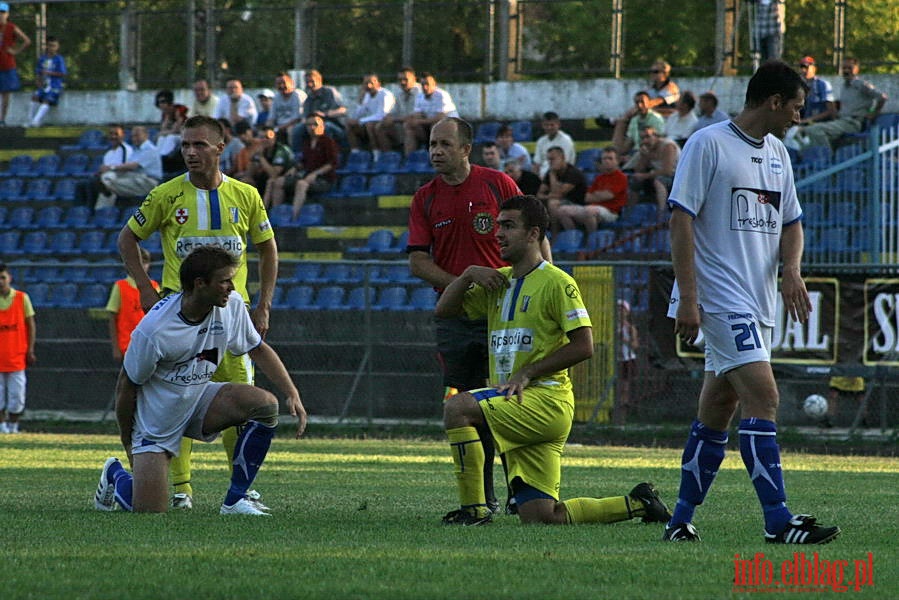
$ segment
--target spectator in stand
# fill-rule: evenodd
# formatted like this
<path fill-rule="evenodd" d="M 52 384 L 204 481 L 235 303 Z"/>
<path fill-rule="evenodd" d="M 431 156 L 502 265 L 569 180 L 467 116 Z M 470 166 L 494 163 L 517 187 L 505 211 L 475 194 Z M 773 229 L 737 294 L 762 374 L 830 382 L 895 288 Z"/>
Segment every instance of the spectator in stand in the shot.
<path fill-rule="evenodd" d="M 718 100 L 716 95 L 711 90 L 700 95 L 699 100 L 699 114 L 693 130 L 694 133 L 700 129 L 719 122 L 728 121 L 729 115 L 718 108 Z"/>
<path fill-rule="evenodd" d="M 783 37 L 786 29 L 785 10 L 785 0 L 750 0 L 751 4 L 757 4 L 755 19 L 752 28 L 756 50 L 759 54 L 761 64 L 770 60 L 780 60 L 783 49 Z"/>
<path fill-rule="evenodd" d="M 241 121 L 234 126 L 234 133 L 238 140 L 242 146 L 238 152 L 235 162 L 232 166 L 233 170 L 232 177 L 240 181 L 245 182 L 251 178 L 249 173 L 253 156 L 256 154 L 260 141 L 256 136 L 250 124 L 245 121 Z"/>
<path fill-rule="evenodd" d="M 16 25 L 9 20 L 9 5 L 5 2 L 0 2 L 0 126 L 4 126 L 9 104 L 10 92 L 17 91 L 21 88 L 15 57 L 31 44 L 30 38 Z"/>
<path fill-rule="evenodd" d="M 35 312 L 28 294 L 12 287 L 13 276 L 6 264 L 0 262 L 0 434 L 19 434 L 19 420 L 24 412 L 26 399 L 26 367 L 36 364 L 35 345 L 36 335 Z"/>
<path fill-rule="evenodd" d="M 539 176 L 531 170 L 524 170 L 519 160 L 511 158 L 504 161 L 503 166 L 504 172 L 512 178 L 524 195 L 536 195 L 541 185 L 541 181 Z"/>
<path fill-rule="evenodd" d="M 809 89 L 805 104 L 800 111 L 800 120 L 798 124 L 789 128 L 784 139 L 784 144 L 793 149 L 800 150 L 802 145 L 796 140 L 796 136 L 802 133 L 803 127 L 812 123 L 828 121 L 836 117 L 838 113 L 835 103 L 835 98 L 831 84 L 822 78 L 817 77 L 815 59 L 809 55 L 801 59 L 798 64 L 799 72 L 804 78 Z"/>
<path fill-rule="evenodd" d="M 110 148 L 105 152 L 100 168 L 91 178 L 79 181 L 76 185 L 75 203 L 90 206 L 109 206 L 114 204 L 115 196 L 107 197 L 107 191 L 101 182 L 101 175 L 117 166 L 130 161 L 133 150 L 131 146 L 124 142 L 125 132 L 123 125 L 115 124 L 108 127 L 107 138 Z"/>
<path fill-rule="evenodd" d="M 259 102 L 259 109 L 254 126 L 258 129 L 267 124 L 270 124 L 270 118 L 272 114 L 272 108 L 275 95 L 271 89 L 266 88 L 257 94 L 257 98 Z"/>
<path fill-rule="evenodd" d="M 657 203 L 659 219 L 666 213 L 664 210 L 672 183 L 676 166 L 680 156 L 680 147 L 672 140 L 659 134 L 653 127 L 645 127 L 640 134 L 641 142 L 639 151 L 624 168 L 634 170 L 629 179 L 630 188 L 635 196 L 634 202 L 651 201 Z"/>
<path fill-rule="evenodd" d="M 130 341 L 131 333 L 146 313 L 141 306 L 140 293 L 132 276 L 128 276 L 113 283 L 105 310 L 109 313 L 109 330 L 113 361 L 120 366 Z M 139 250 L 141 264 L 148 276 L 151 264 L 151 253 L 142 246 Z M 151 284 L 155 290 L 159 291 L 159 284 L 154 280 L 150 279 Z"/>
<path fill-rule="evenodd" d="M 586 204 L 562 204 L 557 210 L 560 226 L 564 229 L 574 229 L 579 223 L 589 233 L 597 230 L 599 223 L 611 223 L 617 220 L 628 199 L 628 178 L 619 167 L 619 159 L 613 147 L 604 148 L 597 161 L 598 173 L 586 193 L 584 199 Z"/>
<path fill-rule="evenodd" d="M 502 125 L 498 131 L 496 139 L 496 143 L 499 149 L 500 157 L 505 161 L 511 158 L 519 161 L 523 169 L 529 170 L 532 168 L 530 155 L 526 148 L 520 144 L 514 141 L 514 134 L 512 128 L 507 125 Z"/>
<path fill-rule="evenodd" d="M 185 167 L 180 147 L 181 141 L 181 132 L 188 113 L 188 108 L 184 105 L 175 103 L 173 94 L 171 90 L 164 89 L 157 92 L 154 103 L 161 113 L 158 135 L 156 141 L 156 148 L 162 159 L 164 172 L 172 172 L 183 171 Z"/>
<path fill-rule="evenodd" d="M 60 45 L 58 39 L 53 36 L 47 36 L 45 46 L 45 52 L 39 58 L 35 67 L 35 76 L 36 90 L 32 97 L 29 114 L 29 122 L 25 127 L 39 127 L 42 123 L 50 108 L 57 105 L 64 88 L 64 80 L 67 75 L 67 71 L 64 57 L 58 53 Z"/>
<path fill-rule="evenodd" d="M 416 98 L 413 113 L 404 120 L 405 141 L 404 146 L 406 157 L 418 148 L 420 143 L 428 141 L 432 126 L 445 117 L 458 117 L 459 114 L 451 96 L 448 92 L 438 87 L 435 77 L 430 73 L 424 72 L 420 77 L 421 93 Z"/>
<path fill-rule="evenodd" d="M 694 111 L 696 104 L 696 99 L 693 93 L 688 90 L 682 93 L 676 105 L 676 111 L 666 118 L 666 122 L 665 129 L 667 137 L 675 141 L 682 147 L 686 140 L 692 133 L 696 124 L 698 119 Z"/>
<path fill-rule="evenodd" d="M 237 159 L 240 152 L 244 147 L 243 142 L 235 136 L 230 123 L 227 119 L 218 119 L 223 128 L 225 145 L 220 158 L 220 166 L 222 173 L 229 176 L 233 176 L 236 170 L 237 164 Z"/>
<path fill-rule="evenodd" d="M 844 83 L 840 91 L 840 104 L 839 115 L 831 121 L 819 122 L 806 126 L 796 138 L 803 147 L 829 145 L 844 134 L 858 132 L 876 119 L 887 100 L 887 95 L 868 82 L 859 78 L 859 62 L 853 58 L 846 58 L 842 64 L 842 72 Z"/>
<path fill-rule="evenodd" d="M 550 168 L 547 153 L 550 148 L 558 147 L 563 150 L 566 162 L 573 165 L 576 160 L 576 152 L 574 143 L 571 137 L 561 129 L 561 123 L 558 113 L 551 111 L 543 113 L 542 126 L 544 133 L 537 141 L 532 163 L 532 170 L 539 175 L 541 179 L 545 177 Z"/>
<path fill-rule="evenodd" d="M 653 64 L 650 70 L 651 80 L 650 87 L 645 90 L 649 96 L 649 108 L 666 118 L 676 111 L 676 104 L 680 97 L 680 93 L 679 88 L 675 82 L 670 79 L 671 68 L 670 64 L 665 61 L 660 59 Z"/>
<path fill-rule="evenodd" d="M 398 73 L 398 80 L 399 90 L 395 95 L 395 103 L 393 109 L 376 127 L 378 147 L 380 151 L 389 151 L 404 143 L 405 137 L 404 123 L 407 118 L 415 112 L 415 100 L 421 93 L 421 87 L 417 84 L 415 71 L 410 67 L 402 67 Z"/>
<path fill-rule="evenodd" d="M 633 98 L 633 106 L 615 122 L 613 134 L 613 143 L 620 158 L 624 161 L 631 157 L 640 144 L 640 131 L 646 127 L 653 127 L 655 131 L 665 132 L 665 121 L 662 115 L 650 108 L 650 95 L 643 90 L 635 94 Z"/>
<path fill-rule="evenodd" d="M 286 145 L 278 143 L 272 126 L 266 125 L 261 127 L 256 137 L 259 141 L 251 158 L 248 175 L 245 182 L 255 186 L 261 193 L 265 192 L 264 199 L 269 196 L 268 189 L 272 180 L 281 176 L 290 168 L 294 161 L 293 152 Z"/>
<path fill-rule="evenodd" d="M 294 128 L 303 121 L 303 105 L 307 97 L 305 91 L 297 89 L 291 76 L 285 72 L 279 72 L 275 79 L 275 87 L 277 91 L 274 98 L 268 123 L 274 127 L 279 142 L 293 147 L 291 136 Z"/>
<path fill-rule="evenodd" d="M 498 145 L 494 142 L 485 142 L 481 149 L 482 159 L 484 166 L 495 170 L 502 171 L 503 169 L 502 161 Z"/>
<path fill-rule="evenodd" d="M 190 112 L 191 116 L 199 115 L 208 116 L 214 116 L 219 100 L 217 95 L 212 94 L 208 81 L 201 79 L 194 83 L 193 89 L 194 95 L 194 102 Z"/>
<path fill-rule="evenodd" d="M 550 216 L 553 234 L 557 234 L 560 227 L 560 211 L 563 206 L 576 205 L 583 206 L 587 187 L 584 175 L 577 167 L 568 163 L 563 149 L 557 146 L 553 146 L 547 152 L 549 168 L 537 193 L 537 198 L 543 201 L 546 206 Z"/>
<path fill-rule="evenodd" d="M 271 206 L 280 205 L 289 194 L 293 191 L 293 204 L 292 219 L 297 220 L 303 206 L 310 194 L 322 194 L 330 191 L 337 178 L 336 170 L 339 166 L 340 150 L 336 141 L 326 135 L 324 118 L 314 114 L 306 118 L 307 134 L 305 138 L 300 161 L 297 165 L 288 170 L 285 176 L 276 178 L 272 183 L 271 190 L 267 195 Z"/>
<path fill-rule="evenodd" d="M 346 135 L 344 121 L 347 110 L 342 96 L 336 88 L 324 85 L 321 73 L 314 69 L 307 72 L 305 76 L 305 81 L 307 96 L 303 106 L 303 114 L 307 118 L 315 113 L 323 118 L 325 126 L 325 134 L 342 146 L 346 143 Z M 308 127 L 297 125 L 294 130 L 292 141 L 294 153 L 301 151 L 307 135 Z"/>
<path fill-rule="evenodd" d="M 101 182 L 108 192 L 101 195 L 95 208 L 114 205 L 118 197 L 144 197 L 155 187 L 159 184 L 162 178 L 162 160 L 155 146 L 149 139 L 147 128 L 141 126 L 134 126 L 131 132 L 132 144 L 132 151 L 127 161 L 120 164 L 112 165 L 100 175 Z"/>
<path fill-rule="evenodd" d="M 257 113 L 256 105 L 251 96 L 245 93 L 242 83 L 239 79 L 230 79 L 226 81 L 226 96 L 218 102 L 213 117 L 217 119 L 222 118 L 226 118 L 234 125 L 242 121 L 247 121 L 251 126 L 256 123 Z"/>
<path fill-rule="evenodd" d="M 393 110 L 396 101 L 392 92 L 382 86 L 377 74 L 371 73 L 364 75 L 357 107 L 353 113 L 353 117 L 347 120 L 347 137 L 351 150 L 361 149 L 362 142 L 366 141 L 376 159 L 380 153 L 377 140 L 377 129 L 382 120 Z"/>

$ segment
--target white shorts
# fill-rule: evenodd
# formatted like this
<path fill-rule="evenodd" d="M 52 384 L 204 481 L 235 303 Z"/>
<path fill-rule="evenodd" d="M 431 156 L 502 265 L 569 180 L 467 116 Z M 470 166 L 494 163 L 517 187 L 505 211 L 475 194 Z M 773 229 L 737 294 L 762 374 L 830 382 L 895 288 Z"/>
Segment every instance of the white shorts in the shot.
<path fill-rule="evenodd" d="M 746 313 L 703 313 L 701 324 L 702 333 L 705 340 L 705 370 L 714 372 L 717 377 L 742 365 L 756 362 L 770 362 L 770 351 L 773 328 L 760 324 L 754 315 Z"/>
<path fill-rule="evenodd" d="M 178 456 L 182 438 L 187 437 L 208 443 L 213 441 L 218 437 L 219 431 L 208 435 L 203 435 L 203 422 L 208 409 L 219 390 L 228 383 L 223 382 L 217 383 L 207 383 L 194 411 L 183 430 L 163 439 L 147 439 L 144 432 L 139 430 L 136 423 L 132 435 L 132 454 L 147 453 L 157 453 L 168 452 L 174 456 Z"/>
<path fill-rule="evenodd" d="M 11 372 L 0 373 L 0 411 L 6 411 L 11 414 L 20 414 L 24 412 L 26 395 L 26 375 L 24 370 Z"/>

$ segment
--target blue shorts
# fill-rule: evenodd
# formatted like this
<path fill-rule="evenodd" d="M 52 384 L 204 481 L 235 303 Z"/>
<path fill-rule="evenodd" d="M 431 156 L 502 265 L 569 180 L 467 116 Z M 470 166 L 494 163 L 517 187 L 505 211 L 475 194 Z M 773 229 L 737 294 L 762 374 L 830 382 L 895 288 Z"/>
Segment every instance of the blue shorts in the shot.
<path fill-rule="evenodd" d="M 7 92 L 18 91 L 21 87 L 17 69 L 14 68 L 6 71 L 0 71 L 0 92 Z"/>
<path fill-rule="evenodd" d="M 34 93 L 33 97 L 36 101 L 47 104 L 51 106 L 57 106 L 61 94 L 61 90 L 49 90 L 39 89 Z"/>

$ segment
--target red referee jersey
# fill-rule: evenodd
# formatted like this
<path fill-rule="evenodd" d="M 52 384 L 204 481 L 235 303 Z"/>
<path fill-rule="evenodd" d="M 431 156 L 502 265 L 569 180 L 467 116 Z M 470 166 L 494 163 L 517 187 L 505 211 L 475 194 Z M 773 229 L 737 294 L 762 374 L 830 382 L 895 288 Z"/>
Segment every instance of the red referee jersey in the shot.
<path fill-rule="evenodd" d="M 458 277 L 469 265 L 498 267 L 507 265 L 500 257 L 499 247 L 495 238 L 496 221 L 502 201 L 522 193 L 514 182 L 506 173 L 472 164 L 469 176 L 460 185 L 449 185 L 439 176 L 421 187 L 415 194 L 410 209 L 408 251 L 420 250 L 431 254 L 437 266 Z"/>

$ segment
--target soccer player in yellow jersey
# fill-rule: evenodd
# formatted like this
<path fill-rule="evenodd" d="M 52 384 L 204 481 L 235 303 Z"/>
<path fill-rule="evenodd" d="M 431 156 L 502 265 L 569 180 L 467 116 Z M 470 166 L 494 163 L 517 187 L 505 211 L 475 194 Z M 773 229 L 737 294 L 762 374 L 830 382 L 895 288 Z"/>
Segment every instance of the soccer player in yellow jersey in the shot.
<path fill-rule="evenodd" d="M 163 296 L 180 290 L 179 269 L 182 261 L 195 246 L 210 245 L 222 247 L 238 260 L 238 266 L 234 279 L 235 288 L 248 305 L 246 245 L 248 236 L 258 250 L 260 290 L 258 303 L 251 313 L 251 320 L 263 339 L 269 329 L 269 319 L 278 266 L 278 253 L 273 231 L 259 193 L 254 187 L 225 176 L 219 168 L 219 160 L 225 144 L 223 127 L 216 119 L 196 115 L 185 122 L 182 133 L 181 150 L 188 172 L 154 188 L 119 233 L 118 247 L 126 267 L 140 291 L 141 303 L 146 312 Z M 185 438 L 178 455 L 171 461 L 171 474 L 176 493 L 172 500 L 174 508 L 190 508 L 192 504 L 191 472 L 190 467 L 191 439 Z M 154 289 L 140 262 L 139 243 L 155 231 L 161 234 L 164 263 L 161 294 Z M 253 384 L 252 366 L 246 355 L 238 358 L 227 352 L 215 373 L 213 381 Z M 233 457 L 237 434 L 236 427 L 223 432 L 223 441 L 230 463 Z M 258 502 L 258 495 L 251 490 L 250 499 Z"/>
<path fill-rule="evenodd" d="M 573 278 L 544 260 L 540 248 L 550 219 L 544 205 L 533 196 L 515 196 L 501 204 L 496 235 L 502 258 L 512 266 L 495 269 L 471 265 L 445 289 L 437 304 L 436 315 L 445 318 L 465 313 L 470 318 L 487 318 L 488 326 L 490 380 L 494 387 L 460 393 L 447 400 L 444 412 L 444 422 L 452 451 L 461 507 L 442 518 L 446 525 L 484 525 L 492 520 L 485 499 L 482 471 L 484 456 L 477 429 L 486 423 L 507 463 L 509 480 L 522 523 L 566 524 L 621 521 L 640 516 L 644 522 L 666 522 L 671 514 L 650 483 L 639 483 L 628 495 L 605 498 L 575 498 L 560 503 L 561 457 L 573 420 L 574 400 L 567 368 L 593 355 L 592 324 Z M 501 276 L 488 278 L 475 272 L 486 268 Z"/>

